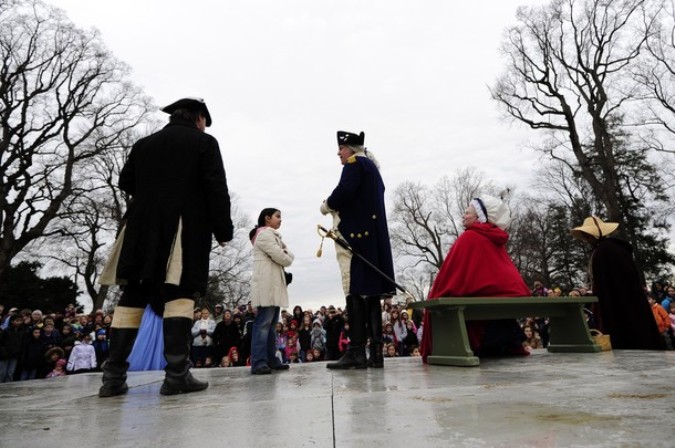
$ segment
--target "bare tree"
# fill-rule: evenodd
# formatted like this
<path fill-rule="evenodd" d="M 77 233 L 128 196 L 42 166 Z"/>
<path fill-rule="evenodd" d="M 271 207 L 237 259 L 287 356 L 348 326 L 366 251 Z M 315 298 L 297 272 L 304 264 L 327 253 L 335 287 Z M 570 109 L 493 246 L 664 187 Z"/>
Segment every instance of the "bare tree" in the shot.
<path fill-rule="evenodd" d="M 493 98 L 501 104 L 509 116 L 532 127 L 566 135 L 558 144 L 544 148 L 550 157 L 565 162 L 570 162 L 565 156 L 569 151 L 573 154 L 575 162 L 574 168 L 579 170 L 605 208 L 609 219 L 622 222 L 623 218 L 619 197 L 621 193 L 609 121 L 621 113 L 624 103 L 635 98 L 635 92 L 625 80 L 628 70 L 640 53 L 650 33 L 654 18 L 646 16 L 643 8 L 647 0 L 582 0 L 555 0 L 545 7 L 520 7 L 517 13 L 518 25 L 510 28 L 502 48 L 509 61 L 506 71 L 491 91 Z M 646 22 L 646 28 L 640 34 L 637 27 Z"/>
<path fill-rule="evenodd" d="M 665 1 L 660 16 L 661 20 L 656 23 L 654 30 L 646 41 L 647 55 L 642 59 L 642 63 L 637 66 L 634 71 L 636 80 L 645 88 L 647 97 L 651 100 L 647 102 L 649 114 L 644 121 L 649 124 L 655 124 L 675 137 L 675 0 Z M 652 139 L 656 150 L 668 153 L 675 154 L 675 148 L 664 145 L 657 139 Z"/>
<path fill-rule="evenodd" d="M 29 245 L 56 231 L 50 224 L 65 216 L 70 207 L 92 210 L 95 194 L 83 194 L 88 188 L 95 192 L 104 187 L 87 181 L 99 158 L 122 147 L 120 141 L 132 129 L 144 120 L 150 108 L 150 102 L 139 89 L 127 81 L 129 70 L 127 66 L 114 58 L 101 42 L 97 32 L 78 30 L 60 11 L 37 0 L 15 0 L 2 3 L 0 14 L 0 273 L 11 263 L 12 259 Z M 99 242 L 89 241 L 93 248 Z M 92 223 L 80 222 L 85 227 Z"/>
<path fill-rule="evenodd" d="M 638 118 L 637 123 L 650 131 L 642 136 L 642 144 L 653 149 L 661 156 L 657 163 L 663 168 L 661 177 L 672 197 L 675 190 L 675 158 L 671 157 L 675 154 L 675 0 L 664 0 L 659 22 L 647 41 L 647 51 L 643 56 L 640 63 L 634 70 L 634 75 L 637 82 L 644 89 L 645 103 L 641 109 L 642 113 Z"/>
<path fill-rule="evenodd" d="M 541 7 L 521 7 L 517 13 L 518 25 L 509 29 L 502 48 L 508 60 L 507 69 L 491 90 L 493 98 L 501 104 L 508 116 L 533 128 L 547 131 L 550 138 L 541 149 L 550 158 L 564 164 L 574 177 L 582 178 L 599 205 L 595 212 L 622 224 L 620 230 L 642 255 L 647 255 L 650 229 L 646 227 L 643 212 L 652 202 L 663 203 L 664 197 L 658 191 L 664 187 L 652 175 L 658 171 L 648 158 L 650 147 L 638 144 L 625 126 L 626 116 L 634 111 L 629 102 L 641 100 L 640 92 L 631 72 L 654 29 L 660 12 L 650 0 L 553 0 L 549 5 Z M 656 219 L 646 222 L 661 230 L 668 230 Z M 648 263 L 643 256 L 638 262 L 642 269 Z"/>
<path fill-rule="evenodd" d="M 397 187 L 395 191 L 394 207 L 390 220 L 390 233 L 393 249 L 398 257 L 411 258 L 415 259 L 414 265 L 427 264 L 438 270 L 443 261 L 444 256 L 446 231 L 445 230 L 446 225 L 444 217 L 434 207 L 429 189 L 425 185 L 406 182 Z"/>

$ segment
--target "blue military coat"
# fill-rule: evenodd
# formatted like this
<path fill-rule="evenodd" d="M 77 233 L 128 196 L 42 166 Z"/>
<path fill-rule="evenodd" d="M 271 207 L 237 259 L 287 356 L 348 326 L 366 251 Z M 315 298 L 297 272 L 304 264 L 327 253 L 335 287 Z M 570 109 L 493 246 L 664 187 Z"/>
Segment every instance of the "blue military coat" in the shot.
<path fill-rule="evenodd" d="M 353 155 L 344 166 L 339 183 L 326 201 L 328 206 L 339 213 L 340 221 L 338 229 L 351 246 L 354 251 L 362 255 L 392 279 L 394 279 L 393 261 L 385 210 L 384 195 L 385 187 L 379 171 L 375 164 L 366 157 Z M 350 294 L 371 296 L 394 293 L 396 285 L 376 272 L 358 257 L 354 255 L 351 260 L 350 275 Z"/>

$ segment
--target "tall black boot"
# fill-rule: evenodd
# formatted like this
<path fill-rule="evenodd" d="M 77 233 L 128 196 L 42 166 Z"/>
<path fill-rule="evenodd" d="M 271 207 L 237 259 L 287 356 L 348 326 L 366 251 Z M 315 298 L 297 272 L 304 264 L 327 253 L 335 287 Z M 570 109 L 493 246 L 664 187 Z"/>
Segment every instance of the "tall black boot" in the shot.
<path fill-rule="evenodd" d="M 165 317 L 163 320 L 164 342 L 164 355 L 167 362 L 165 369 L 165 380 L 160 390 L 160 394 L 165 395 L 173 395 L 181 393 L 186 393 L 204 390 L 208 387 L 208 382 L 202 382 L 194 378 L 189 371 L 190 365 L 188 358 L 190 349 L 192 320 L 184 317 Z"/>
<path fill-rule="evenodd" d="M 373 296 L 365 298 L 366 308 L 366 313 L 368 336 L 370 339 L 370 345 L 369 349 L 370 355 L 368 362 L 368 367 L 379 368 L 383 368 L 384 366 L 382 335 L 382 310 L 379 296 Z"/>
<path fill-rule="evenodd" d="M 111 328 L 109 355 L 108 360 L 104 362 L 102 366 L 103 374 L 102 378 L 103 384 L 99 390 L 99 397 L 110 397 L 125 394 L 128 390 L 128 385 L 126 384 L 127 374 L 127 370 L 129 366 L 127 359 L 131 352 L 138 332 L 138 328 Z"/>
<path fill-rule="evenodd" d="M 349 332 L 350 342 L 348 346 L 347 351 L 337 362 L 327 364 L 326 367 L 330 369 L 363 369 L 367 368 L 367 362 L 365 350 L 366 335 L 365 312 L 365 302 L 363 298 L 354 295 L 350 295 L 346 297 L 349 326 Z"/>

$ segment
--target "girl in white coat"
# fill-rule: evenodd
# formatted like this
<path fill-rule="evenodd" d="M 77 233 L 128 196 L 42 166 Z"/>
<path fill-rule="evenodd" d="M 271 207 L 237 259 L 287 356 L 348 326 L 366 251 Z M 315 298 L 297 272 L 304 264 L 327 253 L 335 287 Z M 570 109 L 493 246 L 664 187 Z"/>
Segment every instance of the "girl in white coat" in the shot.
<path fill-rule="evenodd" d="M 92 339 L 91 335 L 87 334 L 84 337 L 82 342 L 76 341 L 69 357 L 66 370 L 71 373 L 78 373 L 91 371 L 97 367 L 95 348 L 91 345 Z"/>
<path fill-rule="evenodd" d="M 281 307 L 289 307 L 287 287 L 284 268 L 290 266 L 294 257 L 285 244 L 278 230 L 281 224 L 281 212 L 273 207 L 261 210 L 256 227 L 250 231 L 249 236 L 253 245 L 253 272 L 251 282 L 251 305 L 256 311 L 256 315 L 252 330 L 251 355 L 251 374 L 268 374 L 275 370 L 285 370 L 289 368 L 288 364 L 282 364 L 276 356 L 276 336 L 275 325 L 278 321 Z"/>

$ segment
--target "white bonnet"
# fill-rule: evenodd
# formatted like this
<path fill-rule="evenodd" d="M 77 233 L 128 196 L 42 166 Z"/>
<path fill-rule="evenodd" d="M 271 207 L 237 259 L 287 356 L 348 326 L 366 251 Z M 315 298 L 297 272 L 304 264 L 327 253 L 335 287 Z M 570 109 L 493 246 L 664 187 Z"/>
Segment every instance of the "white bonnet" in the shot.
<path fill-rule="evenodd" d="M 504 199 L 509 190 L 507 190 L 500 195 L 500 198 L 485 195 L 480 198 L 475 198 L 469 203 L 476 211 L 480 223 L 490 222 L 505 231 L 509 227 L 511 220 L 510 211 L 507 204 Z"/>

